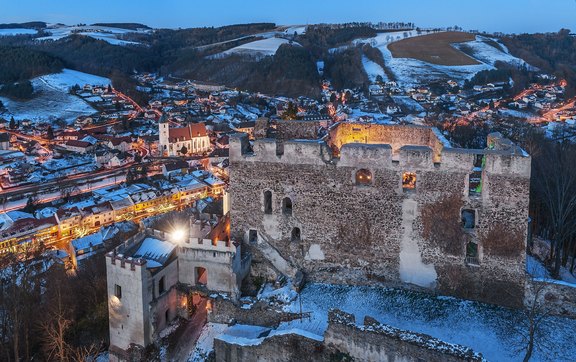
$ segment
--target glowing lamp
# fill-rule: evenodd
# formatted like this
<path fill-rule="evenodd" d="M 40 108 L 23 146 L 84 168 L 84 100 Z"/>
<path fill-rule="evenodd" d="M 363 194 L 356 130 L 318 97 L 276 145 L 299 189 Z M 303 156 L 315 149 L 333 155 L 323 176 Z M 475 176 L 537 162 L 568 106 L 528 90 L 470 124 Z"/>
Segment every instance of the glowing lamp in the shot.
<path fill-rule="evenodd" d="M 186 235 L 184 230 L 182 229 L 177 229 L 172 232 L 170 237 L 173 242 L 179 243 L 183 241 L 184 241 Z"/>

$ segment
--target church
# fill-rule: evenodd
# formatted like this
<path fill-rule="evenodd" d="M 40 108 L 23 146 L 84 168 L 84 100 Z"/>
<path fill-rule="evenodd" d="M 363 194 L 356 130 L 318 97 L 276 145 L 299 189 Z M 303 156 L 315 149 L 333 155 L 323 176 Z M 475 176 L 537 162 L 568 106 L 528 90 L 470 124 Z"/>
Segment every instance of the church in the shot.
<path fill-rule="evenodd" d="M 182 127 L 170 128 L 169 123 L 167 118 L 162 118 L 159 123 L 159 148 L 161 156 L 182 156 L 200 154 L 210 151 L 210 140 L 204 123 L 195 123 Z"/>

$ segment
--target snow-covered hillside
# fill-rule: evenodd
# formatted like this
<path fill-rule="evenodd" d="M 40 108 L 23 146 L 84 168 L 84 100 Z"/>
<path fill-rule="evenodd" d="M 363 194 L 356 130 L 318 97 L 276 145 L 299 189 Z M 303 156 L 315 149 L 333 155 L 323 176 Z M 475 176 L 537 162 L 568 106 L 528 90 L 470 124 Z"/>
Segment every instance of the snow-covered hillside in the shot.
<path fill-rule="evenodd" d="M 215 58 L 219 58 L 228 56 L 234 54 L 246 55 L 252 57 L 257 58 L 261 58 L 267 56 L 274 55 L 278 49 L 282 44 L 290 44 L 300 46 L 297 42 L 292 42 L 286 39 L 273 37 L 263 39 L 247 43 L 233 48 L 213 56 Z"/>
<path fill-rule="evenodd" d="M 35 78 L 31 80 L 34 89 L 35 95 L 33 99 L 26 101 L 17 101 L 2 97 L 0 98 L 6 109 L 1 115 L 5 118 L 13 117 L 17 120 L 22 120 L 27 119 L 37 122 L 53 121 L 57 119 L 62 119 L 71 124 L 78 116 L 92 114 L 96 112 L 91 106 L 80 98 L 69 94 L 68 92 L 69 88 L 76 84 L 83 86 L 86 84 L 95 85 L 107 85 L 111 83 L 109 79 L 68 69 L 64 69 L 61 73 L 47 75 Z"/>
<path fill-rule="evenodd" d="M 32 29 L 20 28 L 16 28 L 12 29 L 0 29 L 0 37 L 3 36 L 26 35 L 32 35 L 37 34 L 37 30 Z"/>
<path fill-rule="evenodd" d="M 386 66 L 394 75 L 400 86 L 415 86 L 428 83 L 432 81 L 442 81 L 453 80 L 462 84 L 466 80 L 472 78 L 478 71 L 494 69 L 494 65 L 496 61 L 501 61 L 516 65 L 526 65 L 530 67 L 524 60 L 515 57 L 510 54 L 504 45 L 496 42 L 502 49 L 498 49 L 488 43 L 489 39 L 481 36 L 477 36 L 476 40 L 462 43 L 452 44 L 455 48 L 460 49 L 468 48 L 471 52 L 470 56 L 477 60 L 481 64 L 473 65 L 451 66 L 433 64 L 420 60 L 409 58 L 394 58 L 387 45 L 394 41 L 408 37 L 417 36 L 414 32 L 405 32 L 400 34 L 390 33 L 383 33 L 374 38 L 366 39 L 361 42 L 368 43 L 377 48 L 382 52 Z M 368 74 L 370 69 L 366 68 L 367 64 L 363 63 Z"/>
<path fill-rule="evenodd" d="M 120 39 L 121 36 L 130 33 L 136 33 L 134 32 L 145 33 L 151 31 L 147 29 L 132 30 L 102 26 L 70 26 L 54 25 L 45 29 L 46 32 L 52 34 L 48 36 L 37 38 L 38 41 L 54 40 L 58 40 L 74 34 L 78 34 L 91 37 L 97 39 L 102 40 L 114 45 L 136 45 L 140 43 Z"/>
<path fill-rule="evenodd" d="M 107 78 L 102 77 L 69 69 L 63 69 L 62 73 L 58 73 L 41 76 L 36 79 L 44 83 L 48 86 L 63 92 L 68 92 L 69 88 L 77 84 L 82 87 L 87 84 L 90 85 L 108 85 L 112 82 Z"/>
<path fill-rule="evenodd" d="M 371 82 L 375 82 L 375 81 L 378 76 L 382 77 L 383 82 L 388 80 L 388 79 L 383 68 L 378 64 L 372 61 L 365 56 L 363 54 L 362 61 L 365 70 L 368 77 Z"/>
<path fill-rule="evenodd" d="M 494 65 L 496 61 L 502 61 L 514 65 L 532 67 L 523 60 L 511 55 L 505 45 L 492 39 L 482 36 L 476 36 L 476 40 L 468 42 L 452 44 L 455 48 L 462 50 L 469 48 L 472 52 L 471 56 L 480 61 L 487 64 Z M 501 48 L 499 49 L 489 43 L 491 43 Z"/>
<path fill-rule="evenodd" d="M 492 65 L 483 63 L 476 65 L 452 66 L 438 65 L 415 59 L 409 58 L 395 58 L 385 45 L 380 48 L 384 58 L 385 64 L 394 75 L 399 85 L 404 86 L 415 86 L 423 84 L 428 84 L 433 81 L 442 81 L 453 80 L 460 83 L 464 83 L 464 81 L 471 78 L 479 71 L 493 69 Z"/>

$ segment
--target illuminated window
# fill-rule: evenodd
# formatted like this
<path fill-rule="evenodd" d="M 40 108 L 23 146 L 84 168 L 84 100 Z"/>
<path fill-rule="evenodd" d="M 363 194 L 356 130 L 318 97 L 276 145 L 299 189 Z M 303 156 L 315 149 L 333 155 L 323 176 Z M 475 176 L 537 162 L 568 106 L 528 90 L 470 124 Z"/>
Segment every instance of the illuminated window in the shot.
<path fill-rule="evenodd" d="M 120 299 L 122 298 L 122 290 L 121 286 L 117 285 L 115 285 L 114 293 L 117 298 Z"/>
<path fill-rule="evenodd" d="M 414 190 L 416 187 L 416 183 L 417 177 L 416 179 L 416 174 L 412 172 L 404 172 L 402 176 L 402 186 L 404 191 Z"/>
<path fill-rule="evenodd" d="M 371 185 L 372 181 L 372 175 L 370 171 L 366 169 L 361 169 L 356 172 L 356 177 L 355 177 L 357 186 L 358 185 Z"/>
<path fill-rule="evenodd" d="M 290 198 L 288 197 L 287 197 L 283 199 L 282 206 L 283 214 L 289 216 L 293 215 L 292 214 L 292 202 Z"/>
<path fill-rule="evenodd" d="M 270 191 L 265 191 L 264 194 L 264 213 L 267 214 L 272 214 L 272 192 Z"/>

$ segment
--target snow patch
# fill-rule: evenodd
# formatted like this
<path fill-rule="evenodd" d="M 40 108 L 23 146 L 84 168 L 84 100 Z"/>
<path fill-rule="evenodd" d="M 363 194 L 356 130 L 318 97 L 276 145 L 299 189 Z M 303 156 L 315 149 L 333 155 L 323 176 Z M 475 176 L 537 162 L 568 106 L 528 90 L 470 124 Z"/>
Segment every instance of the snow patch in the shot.
<path fill-rule="evenodd" d="M 422 262 L 422 258 L 417 241 L 413 237 L 413 223 L 416 216 L 416 210 L 417 204 L 415 200 L 407 199 L 403 201 L 402 210 L 402 224 L 404 231 L 401 242 L 400 261 L 399 274 L 400 272 L 400 279 L 404 282 L 411 283 L 420 286 L 429 288 L 434 286 L 437 278 L 437 274 L 433 265 L 427 265 Z"/>
<path fill-rule="evenodd" d="M 32 35 L 37 34 L 37 30 L 31 29 L 19 28 L 16 28 L 12 29 L 0 29 L 0 37 L 5 36 L 26 35 Z"/>
<path fill-rule="evenodd" d="M 380 76 L 384 82 L 388 81 L 388 79 L 383 68 L 378 64 L 374 62 L 369 59 L 364 55 L 362 57 L 362 61 L 365 71 L 368 76 L 369 80 L 373 83 L 375 82 L 377 77 Z"/>

